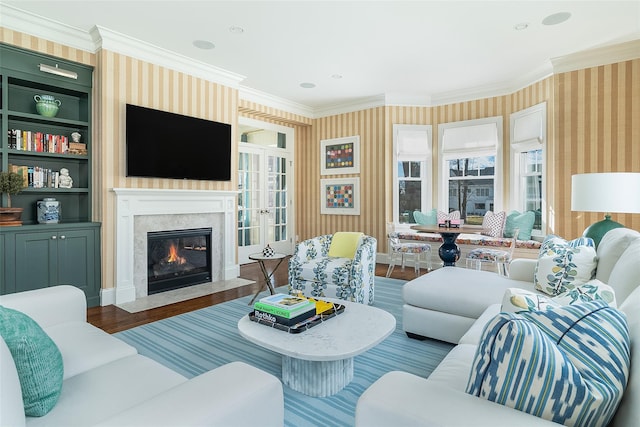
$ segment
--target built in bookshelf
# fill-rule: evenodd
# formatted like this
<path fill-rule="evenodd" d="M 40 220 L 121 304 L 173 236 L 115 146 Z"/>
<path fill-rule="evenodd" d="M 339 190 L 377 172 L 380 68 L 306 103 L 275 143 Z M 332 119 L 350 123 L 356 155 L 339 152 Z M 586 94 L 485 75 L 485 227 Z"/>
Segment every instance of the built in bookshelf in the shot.
<path fill-rule="evenodd" d="M 0 43 L 0 171 L 14 171 L 22 176 L 26 187 L 21 193 L 11 196 L 12 207 L 23 208 L 21 226 L 1 227 L 0 247 L 6 255 L 0 258 L 0 293 L 9 293 L 64 283 L 74 284 L 85 291 L 89 305 L 99 304 L 100 276 L 99 250 L 100 244 L 100 224 L 92 221 L 92 127 L 91 119 L 93 67 Z M 55 224 L 39 224 L 37 218 L 37 201 L 53 197 L 61 204 L 59 222 Z M 61 185 L 60 177 L 63 170 L 73 180 L 71 185 Z M 7 194 L 2 194 L 2 206 L 7 206 Z"/>

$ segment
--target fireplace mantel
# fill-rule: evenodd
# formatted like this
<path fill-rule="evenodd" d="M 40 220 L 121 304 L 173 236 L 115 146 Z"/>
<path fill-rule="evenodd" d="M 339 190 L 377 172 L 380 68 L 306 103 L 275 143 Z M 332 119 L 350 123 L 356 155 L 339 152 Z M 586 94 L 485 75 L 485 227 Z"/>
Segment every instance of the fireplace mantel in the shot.
<path fill-rule="evenodd" d="M 237 199 L 237 192 L 229 191 L 143 189 L 119 188 L 112 188 L 116 195 L 116 267 L 115 304 L 120 304 L 136 300 L 136 292 L 134 284 L 134 217 L 144 215 L 189 214 L 222 213 L 224 220 L 222 262 L 224 273 L 224 281 L 239 277 L 239 266 L 236 262 L 236 243 L 235 210 Z M 113 298 L 103 298 L 103 306 L 107 300 Z"/>

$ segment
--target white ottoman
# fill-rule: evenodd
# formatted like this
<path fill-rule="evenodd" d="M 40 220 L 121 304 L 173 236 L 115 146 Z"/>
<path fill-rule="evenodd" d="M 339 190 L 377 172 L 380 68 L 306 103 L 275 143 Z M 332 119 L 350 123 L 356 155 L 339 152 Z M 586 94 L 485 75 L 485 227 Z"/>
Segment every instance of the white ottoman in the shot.
<path fill-rule="evenodd" d="M 412 338 L 432 338 L 456 344 L 463 335 L 489 306 L 501 301 L 505 290 L 511 287 L 516 287 L 533 291 L 533 283 L 509 279 L 493 272 L 473 270 L 457 267 L 443 267 L 410 281 L 403 286 L 403 330 Z"/>

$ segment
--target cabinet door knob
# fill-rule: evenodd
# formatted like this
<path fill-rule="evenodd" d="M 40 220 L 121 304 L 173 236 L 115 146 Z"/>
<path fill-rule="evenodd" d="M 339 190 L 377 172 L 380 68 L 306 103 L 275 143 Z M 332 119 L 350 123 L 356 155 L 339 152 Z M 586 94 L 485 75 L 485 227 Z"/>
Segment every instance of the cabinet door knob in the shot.
<path fill-rule="evenodd" d="M 65 235 L 61 235 L 60 238 L 61 239 L 63 240 L 67 237 Z"/>
<path fill-rule="evenodd" d="M 58 237 L 54 235 L 52 236 L 51 237 L 52 240 L 56 240 L 57 238 Z"/>

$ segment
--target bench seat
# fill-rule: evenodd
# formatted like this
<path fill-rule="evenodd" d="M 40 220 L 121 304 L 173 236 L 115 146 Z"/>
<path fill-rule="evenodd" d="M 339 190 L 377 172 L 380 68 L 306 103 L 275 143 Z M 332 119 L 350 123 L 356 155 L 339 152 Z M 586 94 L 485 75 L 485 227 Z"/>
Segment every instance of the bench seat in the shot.
<path fill-rule="evenodd" d="M 465 259 L 468 252 L 478 247 L 492 247 L 509 249 L 512 239 L 510 238 L 498 237 L 494 237 L 473 233 L 461 233 L 457 238 L 456 243 L 459 247 L 461 251 L 461 259 Z M 539 251 L 542 242 L 535 240 L 517 240 L 513 258 L 524 258 L 537 259 Z M 410 241 L 416 241 L 441 244 L 442 238 L 439 233 L 418 232 L 412 231 L 398 232 L 398 236 L 401 240 Z M 433 248 L 435 253 L 438 248 Z"/>

